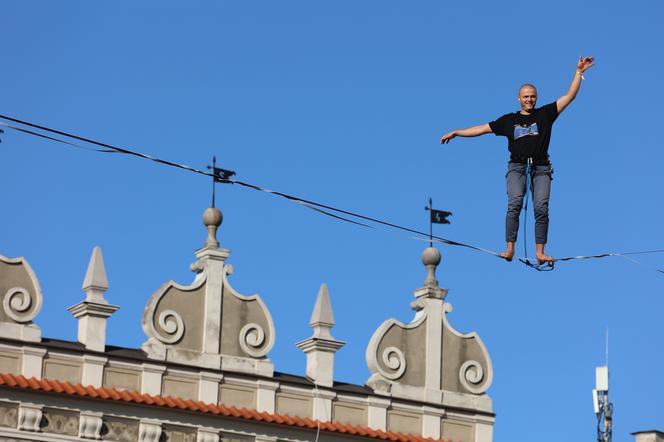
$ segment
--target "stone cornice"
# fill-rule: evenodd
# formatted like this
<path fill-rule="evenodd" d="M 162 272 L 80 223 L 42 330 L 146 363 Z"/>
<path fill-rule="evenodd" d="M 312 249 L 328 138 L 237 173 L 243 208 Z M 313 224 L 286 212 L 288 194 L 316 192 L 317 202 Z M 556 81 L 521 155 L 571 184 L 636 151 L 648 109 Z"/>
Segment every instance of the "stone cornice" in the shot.
<path fill-rule="evenodd" d="M 297 427 L 314 431 L 319 430 L 380 440 L 397 440 L 401 442 L 436 442 L 432 439 L 416 435 L 373 429 L 368 427 L 320 421 L 294 416 L 289 416 L 217 404 L 211 404 L 155 395 L 141 394 L 135 391 L 120 391 L 110 388 L 88 386 L 84 387 L 80 384 L 73 384 L 46 379 L 37 380 L 9 374 L 0 374 L 0 388 L 9 388 L 51 394 L 57 394 L 81 398 L 115 401 L 121 404 L 138 404 L 187 412 L 193 412 L 286 426 Z M 37 421 L 41 418 L 41 405 L 21 404 L 25 416 L 24 420 L 25 430 L 38 431 Z M 152 419 L 141 419 L 141 425 L 146 433 L 142 435 L 147 439 L 156 436 L 160 422 Z"/>

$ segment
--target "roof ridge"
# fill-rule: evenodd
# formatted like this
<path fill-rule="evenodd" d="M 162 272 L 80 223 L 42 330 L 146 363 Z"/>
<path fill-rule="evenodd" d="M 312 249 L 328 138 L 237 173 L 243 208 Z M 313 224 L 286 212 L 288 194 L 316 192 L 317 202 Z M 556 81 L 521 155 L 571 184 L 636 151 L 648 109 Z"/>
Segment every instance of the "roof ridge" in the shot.
<path fill-rule="evenodd" d="M 38 379 L 34 377 L 26 378 L 22 375 L 14 375 L 10 373 L 0 373 L 0 387 L 40 391 L 49 394 L 55 393 L 97 400 L 110 400 L 120 402 L 128 402 L 150 406 L 191 411 L 204 414 L 216 415 L 220 414 L 237 418 L 273 424 L 309 428 L 316 428 L 319 423 L 321 430 L 344 434 L 348 434 L 382 440 L 386 439 L 404 442 L 442 442 L 442 439 L 426 438 L 420 435 L 375 429 L 368 426 L 355 425 L 333 421 L 322 421 L 306 417 L 301 417 L 218 404 L 206 403 L 189 399 L 141 393 L 135 390 L 119 390 L 109 387 L 95 387 L 91 385 L 85 386 L 79 383 L 74 384 L 46 378 Z"/>

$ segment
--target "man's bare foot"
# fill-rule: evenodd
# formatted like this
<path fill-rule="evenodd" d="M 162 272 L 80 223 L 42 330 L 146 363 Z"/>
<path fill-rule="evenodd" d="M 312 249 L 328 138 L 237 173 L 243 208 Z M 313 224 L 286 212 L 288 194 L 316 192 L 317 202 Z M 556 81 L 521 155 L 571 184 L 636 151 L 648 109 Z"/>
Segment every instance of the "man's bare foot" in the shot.
<path fill-rule="evenodd" d="M 514 242 L 508 242 L 507 245 L 507 250 L 503 252 L 500 253 L 500 256 L 507 261 L 510 262 L 512 261 L 515 253 L 514 248 Z"/>
<path fill-rule="evenodd" d="M 500 256 L 506 260 L 506 261 L 510 262 L 512 261 L 514 256 L 514 252 L 505 251 L 500 253 Z"/>
<path fill-rule="evenodd" d="M 536 244 L 536 256 L 538 263 L 539 264 L 550 263 L 554 261 L 554 258 L 546 254 L 544 250 L 545 244 Z"/>
<path fill-rule="evenodd" d="M 555 259 L 548 255 L 547 255 L 544 253 L 536 253 L 536 257 L 538 262 L 538 264 L 543 264 L 549 262 L 553 262 L 554 260 Z"/>

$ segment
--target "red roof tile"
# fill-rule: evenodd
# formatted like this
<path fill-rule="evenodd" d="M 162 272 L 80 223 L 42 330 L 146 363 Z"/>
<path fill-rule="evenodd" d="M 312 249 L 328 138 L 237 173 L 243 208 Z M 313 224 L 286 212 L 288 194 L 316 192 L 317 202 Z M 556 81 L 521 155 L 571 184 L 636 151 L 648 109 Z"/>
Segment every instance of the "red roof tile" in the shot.
<path fill-rule="evenodd" d="M 109 399 L 110 397 L 110 395 L 108 393 L 105 388 L 101 388 L 97 390 L 98 393 L 100 398 L 105 399 Z"/>
<path fill-rule="evenodd" d="M 389 431 L 384 431 L 362 426 L 357 426 L 335 422 L 323 422 L 304 417 L 291 416 L 265 412 L 219 404 L 206 404 L 202 402 L 164 396 L 141 394 L 136 391 L 121 391 L 111 388 L 84 386 L 77 384 L 73 385 L 67 382 L 45 379 L 38 380 L 34 378 L 27 379 L 21 375 L 4 374 L 0 373 L 0 387 L 18 388 L 38 391 L 62 393 L 73 396 L 96 398 L 165 407 L 216 415 L 231 416 L 242 419 L 266 422 L 315 429 L 320 425 L 321 430 L 370 438 L 403 442 L 436 442 L 432 439 L 420 436 Z"/>

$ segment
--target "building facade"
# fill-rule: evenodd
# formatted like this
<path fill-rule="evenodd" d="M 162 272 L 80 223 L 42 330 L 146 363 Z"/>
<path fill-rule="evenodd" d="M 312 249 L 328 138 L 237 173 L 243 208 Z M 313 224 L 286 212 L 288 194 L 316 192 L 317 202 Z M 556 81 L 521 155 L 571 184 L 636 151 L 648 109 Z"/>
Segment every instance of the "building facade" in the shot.
<path fill-rule="evenodd" d="M 447 291 L 439 286 L 435 273 L 442 257 L 436 248 L 427 248 L 422 255 L 426 275 L 423 286 L 415 291 L 411 305 L 416 317 L 408 324 L 389 318 L 374 333 L 367 344 L 366 359 L 371 375 L 364 386 L 334 382 L 334 355 L 345 343 L 332 336 L 334 318 L 327 286 L 321 286 L 310 321 L 312 336 L 296 344 L 306 355 L 306 377 L 279 373 L 268 355 L 277 338 L 269 309 L 258 295 L 246 296 L 235 291 L 230 282 L 233 269 L 228 262 L 230 252 L 219 245 L 216 234 L 223 217 L 218 209 L 206 209 L 203 218 L 208 235 L 202 248 L 195 252 L 194 281 L 189 286 L 167 281 L 147 299 L 141 325 L 147 338 L 140 349 L 106 345 L 106 321 L 118 308 L 104 298 L 108 285 L 101 249 L 94 248 L 83 284 L 85 299 L 69 309 L 78 322 L 77 343 L 42 337 L 37 318 L 43 299 L 39 280 L 26 259 L 0 256 L 0 441 L 28 440 L 63 441 L 87 439 L 117 441 L 324 441 L 355 439 L 403 441 L 445 440 L 464 442 L 491 442 L 495 417 L 490 397 L 486 393 L 494 375 L 488 352 L 477 333 L 461 334 L 447 322 L 452 306 L 446 301 Z"/>

